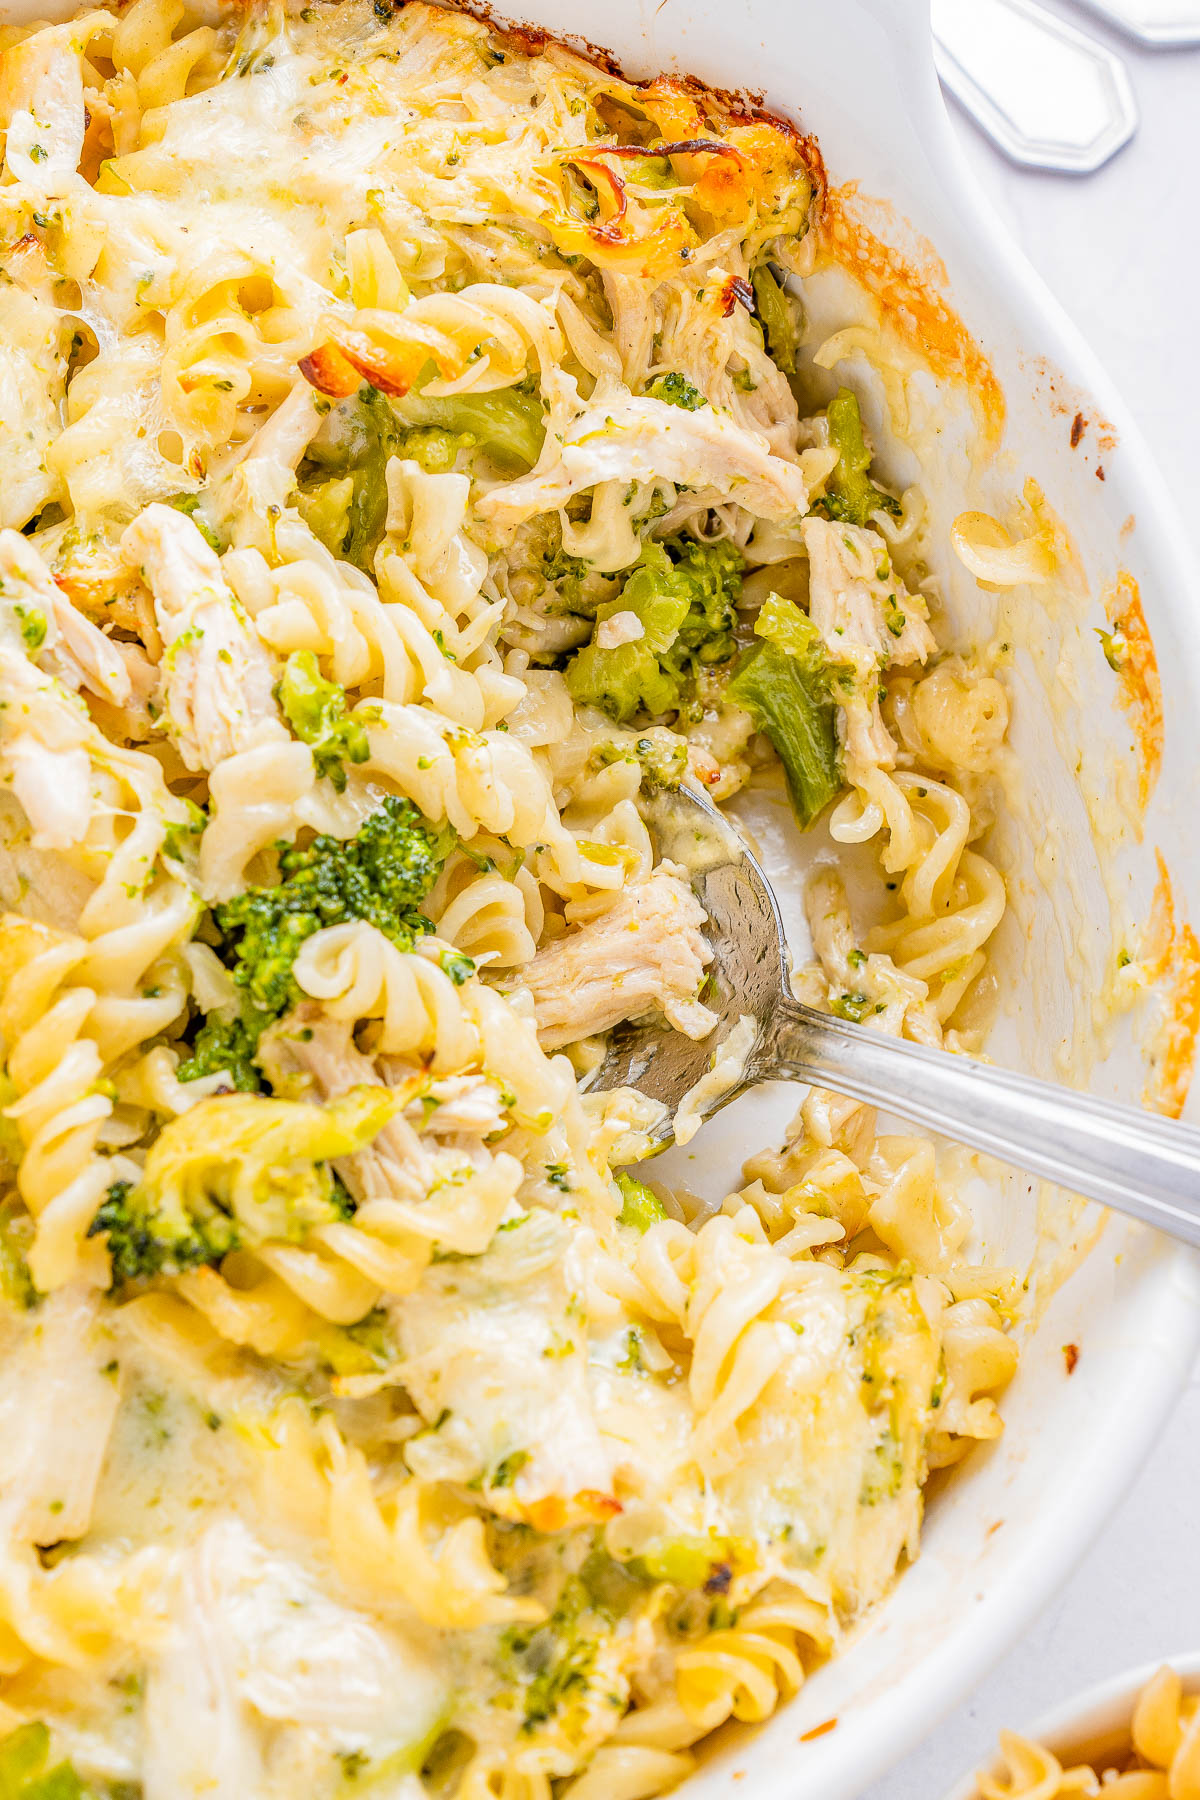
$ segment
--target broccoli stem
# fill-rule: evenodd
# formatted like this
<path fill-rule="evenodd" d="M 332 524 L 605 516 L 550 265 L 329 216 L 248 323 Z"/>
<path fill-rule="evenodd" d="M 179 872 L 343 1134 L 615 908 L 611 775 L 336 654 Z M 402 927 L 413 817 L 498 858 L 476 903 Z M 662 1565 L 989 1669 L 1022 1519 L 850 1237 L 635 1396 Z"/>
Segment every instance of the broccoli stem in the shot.
<path fill-rule="evenodd" d="M 356 451 L 350 470 L 354 484 L 347 515 L 347 529 L 342 551 L 346 559 L 368 572 L 372 569 L 375 550 L 383 536 L 388 506 L 385 466 L 394 451 L 397 434 L 394 417 L 385 397 L 373 388 L 366 388 L 360 392 Z"/>
<path fill-rule="evenodd" d="M 416 427 L 436 427 L 462 438 L 468 446 L 477 444 L 501 470 L 524 473 L 538 461 L 545 435 L 543 408 L 539 395 L 524 385 L 496 390 L 439 397 L 411 392 L 397 403 L 397 412 L 404 421 Z"/>
<path fill-rule="evenodd" d="M 781 371 L 788 375 L 796 373 L 796 353 L 799 341 L 798 306 L 777 281 L 767 264 L 763 264 L 752 273 L 752 281 L 757 315 L 761 324 L 768 353 Z"/>
<path fill-rule="evenodd" d="M 807 829 L 841 789 L 834 707 L 823 676 L 806 670 L 773 642 L 765 640 L 749 648 L 727 689 L 728 698 L 751 714 L 757 727 L 769 737 L 783 765 L 793 810 L 802 829 Z"/>
<path fill-rule="evenodd" d="M 866 444 L 858 401 L 852 390 L 841 388 L 826 410 L 830 441 L 839 453 L 839 461 L 827 480 L 824 498 L 817 504 L 832 518 L 866 527 L 874 513 L 883 510 L 896 515 L 900 510 L 899 503 L 872 483 L 869 477 L 871 454 Z"/>

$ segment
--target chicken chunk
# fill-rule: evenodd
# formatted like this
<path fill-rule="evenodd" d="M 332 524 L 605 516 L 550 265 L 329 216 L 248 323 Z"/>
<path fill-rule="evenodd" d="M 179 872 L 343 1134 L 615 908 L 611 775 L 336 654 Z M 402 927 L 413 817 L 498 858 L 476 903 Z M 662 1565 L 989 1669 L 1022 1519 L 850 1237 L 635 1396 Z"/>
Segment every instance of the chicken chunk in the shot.
<path fill-rule="evenodd" d="M 833 661 L 853 668 L 857 692 L 845 697 L 844 732 L 848 761 L 867 767 L 893 766 L 896 749 L 883 723 L 878 704 L 878 674 L 882 668 L 925 661 L 935 648 L 922 597 L 908 591 L 893 570 L 886 544 L 876 531 L 810 516 L 800 526 L 810 565 L 810 615 Z"/>
<path fill-rule="evenodd" d="M 549 433 L 542 466 L 525 478 L 493 490 L 477 502 L 478 513 L 501 527 L 514 526 L 538 513 L 564 506 L 573 495 L 602 483 L 662 480 L 696 490 L 713 489 L 765 518 L 779 520 L 803 511 L 808 502 L 805 482 L 798 466 L 772 454 L 766 440 L 709 407 L 692 411 L 620 390 L 596 396 L 590 405 L 571 421 L 564 440 L 555 450 Z"/>
<path fill-rule="evenodd" d="M 356 1048 L 348 1024 L 326 1018 L 314 1003 L 303 1003 L 260 1040 L 258 1059 L 275 1091 L 323 1102 L 341 1096 L 355 1086 L 380 1084 L 380 1072 L 375 1062 Z M 437 1165 L 410 1122 L 401 1115 L 391 1119 L 366 1148 L 334 1165 L 355 1200 L 380 1197 L 417 1201 L 424 1199 L 437 1180 Z"/>
<path fill-rule="evenodd" d="M 715 1016 L 696 999 L 711 953 L 701 933 L 705 915 L 684 879 L 661 870 L 649 880 L 624 892 L 611 908 L 594 921 L 558 939 L 539 952 L 523 973 L 534 1000 L 539 1042 L 549 1051 L 657 1009 L 675 1029 L 696 1040 L 705 1037 L 715 1024 Z"/>
<path fill-rule="evenodd" d="M 6 347 L 0 362 L 0 525 L 21 527 L 62 493 L 61 479 L 46 464 L 46 452 L 59 428 L 58 410 L 64 390 L 65 364 L 59 352 L 62 316 L 47 302 L 7 280 L 0 284 L 0 340 Z"/>
<path fill-rule="evenodd" d="M 810 563 L 810 614 L 835 661 L 867 662 L 872 666 L 924 662 L 935 647 L 922 597 L 909 593 L 892 568 L 888 547 L 877 532 L 847 523 L 830 521 L 813 516 L 802 521 L 801 532 Z"/>
<path fill-rule="evenodd" d="M 10 175 L 39 192 L 59 195 L 75 181 L 83 149 L 87 122 L 81 52 L 95 29 L 95 14 L 85 12 L 82 17 L 35 33 L 10 47 L 0 67 L 0 113 L 7 126 L 5 158 Z"/>
<path fill-rule="evenodd" d="M 166 649 L 161 664 L 163 721 L 189 770 L 209 771 L 228 757 L 287 734 L 279 718 L 273 692 L 276 672 L 270 655 L 224 579 L 218 559 L 192 521 L 172 507 L 156 503 L 147 507 L 122 535 L 122 551 L 130 565 L 139 569 L 153 595 L 156 620 Z"/>
<path fill-rule="evenodd" d="M 20 532 L 0 529 L 0 599 L 6 636 L 12 643 L 22 642 L 42 666 L 76 691 L 83 688 L 116 707 L 125 707 L 134 693 L 130 664 L 114 644 L 71 603 L 55 582 L 42 557 Z"/>
<path fill-rule="evenodd" d="M 0 779 L 15 795 L 32 831 L 32 844 L 35 850 L 65 850 L 82 844 L 92 820 L 96 776 L 91 753 L 94 730 L 83 706 L 62 684 L 38 668 L 22 649 L 0 639 Z"/>

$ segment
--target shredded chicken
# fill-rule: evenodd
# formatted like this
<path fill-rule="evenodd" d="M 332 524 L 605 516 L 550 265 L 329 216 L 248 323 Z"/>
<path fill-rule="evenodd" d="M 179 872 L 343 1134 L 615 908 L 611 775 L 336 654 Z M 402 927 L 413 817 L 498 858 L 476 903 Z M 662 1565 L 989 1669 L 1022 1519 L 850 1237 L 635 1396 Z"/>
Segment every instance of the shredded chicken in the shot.
<path fill-rule="evenodd" d="M 928 984 L 897 969 L 890 955 L 879 952 L 864 955 L 857 942 L 844 883 L 837 869 L 827 863 L 816 868 L 805 890 L 805 908 L 817 964 L 811 971 L 827 992 L 813 995 L 819 1005 L 835 993 L 861 995 L 871 1004 L 863 1013 L 863 1022 L 879 1030 L 938 1047 L 941 1042 L 941 1030 L 935 1014 L 927 1006 Z"/>
<path fill-rule="evenodd" d="M 833 660 L 854 669 L 857 692 L 846 697 L 844 709 L 846 751 L 850 762 L 872 767 L 893 767 L 896 748 L 883 723 L 878 704 L 878 674 L 881 668 L 925 661 L 935 647 L 922 597 L 909 592 L 893 569 L 886 543 L 876 532 L 847 523 L 808 517 L 800 525 L 810 567 L 809 612 Z"/>
<path fill-rule="evenodd" d="M 442 1138 L 462 1136 L 484 1138 L 507 1127 L 496 1084 L 482 1075 L 467 1074 L 446 1077 L 432 1083 L 426 1097 L 435 1104 L 431 1110 L 425 1109 L 424 1100 L 419 1103 L 429 1114 L 422 1128 L 431 1135 Z M 389 1058 L 383 1064 L 386 1074 Z"/>
<path fill-rule="evenodd" d="M 711 953 L 701 933 L 705 915 L 683 878 L 659 872 L 646 882 L 627 890 L 599 919 L 563 936 L 540 951 L 522 973 L 534 1000 L 539 1039 L 544 1049 L 554 1049 L 657 1009 L 675 1029 L 698 1040 L 712 1030 L 716 1017 L 696 999 Z"/>
<path fill-rule="evenodd" d="M 565 440 L 557 447 L 548 433 L 541 466 L 524 479 L 493 490 L 477 502 L 478 513 L 500 526 L 514 526 L 535 514 L 564 506 L 573 495 L 602 483 L 663 480 L 695 490 L 716 489 L 764 518 L 780 519 L 804 510 L 808 500 L 800 468 L 772 454 L 765 440 L 707 406 L 691 412 L 667 403 L 620 390 L 601 395 L 571 421 Z"/>
<path fill-rule="evenodd" d="M 60 684 L 34 666 L 25 653 L 0 640 L 0 773 L 9 783 L 32 829 L 34 849 L 64 850 L 82 843 L 93 820 L 93 766 L 85 744 L 89 721 L 81 703 Z"/>
<path fill-rule="evenodd" d="M 364 1613 L 326 1596 L 301 1566 L 265 1549 L 240 1521 L 227 1517 L 209 1528 L 184 1559 L 167 1647 L 157 1660 L 147 1694 L 145 1791 L 150 1800 L 250 1800 L 264 1792 L 262 1759 L 255 1720 L 273 1723 L 285 1744 L 298 1737 L 320 1745 L 328 1759 L 347 1743 L 387 1733 L 419 1742 L 429 1730 L 442 1699 L 443 1675 L 435 1660 L 418 1652 L 398 1627 L 382 1627 Z"/>
<path fill-rule="evenodd" d="M 141 572 L 154 597 L 156 621 L 166 647 L 161 667 L 163 720 L 189 770 L 209 770 L 228 757 L 285 734 L 273 696 L 275 670 L 269 654 L 224 579 L 218 559 L 192 521 L 173 508 L 157 503 L 148 506 L 122 535 L 122 549 L 127 561 Z"/>
<path fill-rule="evenodd" d="M 220 1612 L 213 1549 L 228 1526 L 213 1526 L 184 1562 L 169 1637 L 154 1662 L 144 1699 L 142 1789 L 146 1800 L 236 1800 L 261 1792 L 264 1771 L 251 1715 L 239 1688 Z"/>
<path fill-rule="evenodd" d="M 348 1024 L 328 1019 L 315 1004 L 304 1002 L 261 1039 L 257 1057 L 275 1092 L 305 1097 L 324 1102 L 341 1096 L 357 1085 L 380 1085 L 380 1072 L 375 1062 L 356 1048 Z M 401 1115 L 393 1118 L 365 1149 L 334 1164 L 337 1172 L 356 1201 L 378 1196 L 417 1201 L 424 1199 L 436 1179 L 436 1164 L 411 1123 Z"/>
<path fill-rule="evenodd" d="M 857 662 L 866 656 L 873 666 L 924 662 L 935 648 L 922 597 L 909 592 L 892 568 L 887 545 L 877 532 L 851 524 L 809 517 L 802 522 L 801 531 L 810 563 L 810 615 L 835 660 Z"/>
<path fill-rule="evenodd" d="M 129 704 L 133 688 L 129 664 L 115 645 L 75 607 L 57 585 L 41 556 L 18 531 L 0 530 L 0 602 L 3 606 L 6 635 L 12 643 L 22 642 L 36 655 L 39 665 L 76 690 L 84 688 L 118 708 Z"/>
<path fill-rule="evenodd" d="M 598 648 L 607 649 L 618 647 L 623 644 L 640 641 L 645 635 L 644 623 L 634 611 L 623 610 L 599 622 L 595 630 L 593 641 Z"/>

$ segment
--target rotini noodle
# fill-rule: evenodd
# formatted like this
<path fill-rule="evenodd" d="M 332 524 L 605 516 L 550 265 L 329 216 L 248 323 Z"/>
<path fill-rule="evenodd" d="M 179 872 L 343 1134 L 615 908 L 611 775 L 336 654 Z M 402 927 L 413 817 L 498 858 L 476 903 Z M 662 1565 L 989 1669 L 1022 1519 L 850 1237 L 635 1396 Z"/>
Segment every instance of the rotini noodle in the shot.
<path fill-rule="evenodd" d="M 1134 1706 L 1128 1749 L 1100 1772 L 1082 1762 L 1067 1768 L 1045 1747 L 1008 1731 L 1000 1734 L 1000 1750 L 1004 1772 L 978 1774 L 979 1800 L 1056 1800 L 1074 1794 L 1101 1794 L 1114 1800 L 1193 1800 L 1200 1787 L 1200 1737 L 1195 1696 L 1184 1694 L 1182 1680 L 1170 1667 L 1163 1666 L 1144 1687 Z"/>

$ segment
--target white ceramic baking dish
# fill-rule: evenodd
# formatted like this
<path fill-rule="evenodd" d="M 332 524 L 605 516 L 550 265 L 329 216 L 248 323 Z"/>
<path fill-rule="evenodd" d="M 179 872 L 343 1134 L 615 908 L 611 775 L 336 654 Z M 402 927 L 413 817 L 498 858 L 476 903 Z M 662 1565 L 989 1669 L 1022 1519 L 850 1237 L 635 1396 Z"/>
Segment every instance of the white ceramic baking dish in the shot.
<path fill-rule="evenodd" d="M 950 424 L 923 445 L 923 466 L 944 551 L 949 521 L 966 498 L 1003 512 L 1031 474 L 1066 524 L 1082 565 L 1075 596 L 1020 591 L 1003 628 L 995 600 L 939 557 L 951 627 L 980 645 L 1005 629 L 1015 641 L 1013 742 L 1024 774 L 1000 848 L 1014 898 L 1000 948 L 1005 1003 L 992 1042 L 996 1057 L 1050 1076 L 1062 1070 L 1059 1051 L 1072 1046 L 1071 1072 L 1101 1091 L 1135 1098 L 1144 1086 L 1143 1017 L 1110 1023 L 1094 1006 L 1123 935 L 1149 914 L 1159 846 L 1169 860 L 1177 909 L 1200 917 L 1200 874 L 1194 828 L 1200 676 L 1195 582 L 1180 534 L 1160 504 L 1155 473 L 1131 423 L 1086 349 L 1000 230 L 958 158 L 932 71 L 923 0 L 611 0 L 600 10 L 582 0 L 516 0 L 502 12 L 605 43 L 634 75 L 678 68 L 718 85 L 759 89 L 769 105 L 818 135 L 834 184 L 852 180 L 893 204 L 876 222 L 885 239 L 907 240 L 906 220 L 938 247 L 953 303 L 990 356 L 1008 403 L 1002 450 L 982 471 L 967 456 L 954 392 L 927 395 Z M 931 1497 L 923 1553 L 875 1615 L 762 1731 L 724 1735 L 687 1789 L 689 1800 L 753 1793 L 755 1800 L 848 1800 L 909 1749 L 1000 1655 L 1070 1569 L 1138 1467 L 1189 1367 L 1200 1331 L 1200 1279 L 1189 1255 L 1115 1220 L 1054 1299 L 1025 1346 L 1021 1373 L 1005 1400 L 1006 1435 L 953 1473 Z M 1092 629 L 1105 621 L 1098 596 L 1122 566 L 1138 580 L 1159 654 L 1167 731 L 1163 769 L 1140 842 L 1098 843 L 1096 827 L 1121 821 L 1113 793 L 1128 790 L 1130 735 Z M 778 1091 L 745 1099 L 710 1127 L 681 1170 L 694 1185 L 715 1191 L 751 1149 L 777 1136 L 797 1097 Z M 981 1187 L 979 1217 L 988 1255 L 1025 1266 L 1036 1238 L 1037 1206 L 1028 1183 L 1000 1176 Z M 835 273 L 808 284 L 807 305 L 834 328 L 852 302 Z M 889 441 L 879 384 L 860 357 L 836 370 L 862 390 L 876 437 Z M 1065 1258 L 1083 1249 L 1094 1222 L 1084 1217 L 1059 1232 Z M 0 0 L 0 18 L 46 14 L 36 0 Z M 794 900 L 799 872 L 775 859 L 775 871 Z M 894 438 L 888 452 L 897 477 L 912 467 Z M 1070 444 L 1076 412 L 1088 423 L 1077 449 Z M 1069 1377 L 1062 1346 L 1078 1346 L 1078 1365 Z"/>
<path fill-rule="evenodd" d="M 1100 1683 L 1019 1729 L 1022 1736 L 1047 1747 L 1065 1767 L 1084 1762 L 1101 1774 L 1111 1759 L 1119 1759 L 1127 1750 L 1133 1713 L 1140 1692 L 1164 1662 L 1182 1676 L 1185 1693 L 1194 1694 L 1200 1686 L 1200 1652 L 1168 1656 Z M 976 1769 L 966 1773 L 944 1800 L 977 1800 Z M 986 1757 L 979 1767 L 990 1767 Z"/>

